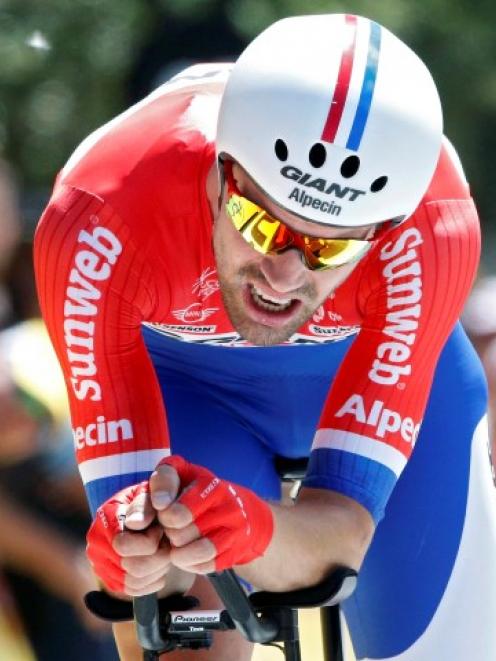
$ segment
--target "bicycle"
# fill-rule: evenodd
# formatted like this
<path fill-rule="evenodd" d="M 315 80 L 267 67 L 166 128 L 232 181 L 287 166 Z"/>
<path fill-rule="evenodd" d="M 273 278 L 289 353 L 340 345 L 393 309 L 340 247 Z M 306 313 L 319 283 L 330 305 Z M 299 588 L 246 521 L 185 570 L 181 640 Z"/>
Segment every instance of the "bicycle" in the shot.
<path fill-rule="evenodd" d="M 303 608 L 320 608 L 324 661 L 343 661 L 343 649 L 339 603 L 353 594 L 357 580 L 357 572 L 346 567 L 339 567 L 317 585 L 292 591 L 277 593 L 262 591 L 247 596 L 233 569 L 207 575 L 225 606 L 225 610 L 193 610 L 200 602 L 193 596 L 173 595 L 159 600 L 156 593 L 141 597 L 134 598 L 132 603 L 118 601 L 101 592 L 91 592 L 86 595 L 86 604 L 93 613 L 104 619 L 114 621 L 135 620 L 138 641 L 143 649 L 143 661 L 158 661 L 160 655 L 179 649 L 208 649 L 212 643 L 212 632 L 237 629 L 249 641 L 264 645 L 274 645 L 280 648 L 286 661 L 301 661 L 297 610 Z M 275 464 L 282 481 L 300 480 L 305 473 L 307 460 L 277 457 Z"/>
<path fill-rule="evenodd" d="M 233 571 L 228 570 L 218 574 L 210 574 L 209 578 L 226 607 L 226 610 L 198 611 L 190 609 L 195 600 L 191 597 L 183 598 L 187 610 L 173 610 L 179 604 L 178 595 L 158 601 L 155 594 L 136 598 L 132 601 L 138 639 L 143 649 L 143 661 L 158 661 L 161 654 L 180 649 L 207 649 L 212 645 L 212 632 L 236 629 L 248 640 L 263 645 L 281 643 L 285 661 L 301 661 L 297 609 L 321 607 L 321 613 L 327 611 L 323 624 L 323 641 L 324 657 L 326 661 L 343 661 L 338 603 L 352 594 L 356 583 L 356 571 L 341 567 L 335 571 L 318 585 L 285 593 L 258 592 L 247 596 Z"/>

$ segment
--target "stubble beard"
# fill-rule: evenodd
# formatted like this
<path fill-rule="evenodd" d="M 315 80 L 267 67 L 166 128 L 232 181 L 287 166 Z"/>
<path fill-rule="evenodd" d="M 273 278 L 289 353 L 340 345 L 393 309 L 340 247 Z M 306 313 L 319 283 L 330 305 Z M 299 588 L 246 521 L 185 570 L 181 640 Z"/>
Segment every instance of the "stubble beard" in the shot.
<path fill-rule="evenodd" d="M 222 264 L 218 264 L 217 271 L 223 303 L 232 325 L 243 339 L 256 346 L 272 346 L 284 343 L 309 319 L 321 303 L 321 301 L 309 303 L 314 295 L 313 287 L 309 286 L 298 292 L 300 295 L 305 294 L 305 301 L 296 315 L 284 326 L 280 328 L 274 328 L 261 324 L 250 319 L 245 309 L 241 292 L 247 280 L 257 283 L 264 283 L 265 279 L 257 265 L 248 263 L 237 272 L 233 277 L 229 277 L 223 272 Z"/>

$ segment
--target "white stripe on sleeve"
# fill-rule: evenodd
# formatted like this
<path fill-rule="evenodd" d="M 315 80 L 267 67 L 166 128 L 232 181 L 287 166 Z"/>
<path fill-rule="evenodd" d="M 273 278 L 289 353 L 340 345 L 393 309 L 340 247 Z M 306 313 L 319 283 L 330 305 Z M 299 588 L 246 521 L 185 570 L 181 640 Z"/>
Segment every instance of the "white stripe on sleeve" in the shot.
<path fill-rule="evenodd" d="M 84 485 L 98 479 L 113 477 L 118 475 L 131 474 L 137 472 L 142 472 L 153 471 L 160 460 L 170 455 L 170 449 L 157 449 L 153 450 L 146 450 L 116 454 L 84 461 L 78 466 Z"/>
<path fill-rule="evenodd" d="M 359 455 L 365 458 L 381 463 L 394 472 L 398 478 L 407 462 L 406 457 L 397 449 L 379 440 L 364 436 L 351 432 L 346 432 L 335 429 L 325 428 L 317 431 L 313 443 L 312 449 L 330 449 L 339 450 Z"/>

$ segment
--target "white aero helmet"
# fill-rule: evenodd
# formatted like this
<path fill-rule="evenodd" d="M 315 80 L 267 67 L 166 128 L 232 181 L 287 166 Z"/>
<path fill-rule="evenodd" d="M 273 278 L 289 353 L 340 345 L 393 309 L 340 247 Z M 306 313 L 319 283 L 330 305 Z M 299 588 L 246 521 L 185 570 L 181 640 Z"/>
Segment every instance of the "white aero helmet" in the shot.
<path fill-rule="evenodd" d="M 229 157 L 240 163 L 257 185 L 279 206 L 309 221 L 332 226 L 362 226 L 393 219 L 403 220 L 413 213 L 427 189 L 438 161 L 442 137 L 442 111 L 436 86 L 427 68 L 413 51 L 389 31 L 371 20 L 354 15 L 330 14 L 286 18 L 273 24 L 252 41 L 238 59 L 228 80 L 220 107 L 217 131 L 217 153 L 220 158 Z"/>

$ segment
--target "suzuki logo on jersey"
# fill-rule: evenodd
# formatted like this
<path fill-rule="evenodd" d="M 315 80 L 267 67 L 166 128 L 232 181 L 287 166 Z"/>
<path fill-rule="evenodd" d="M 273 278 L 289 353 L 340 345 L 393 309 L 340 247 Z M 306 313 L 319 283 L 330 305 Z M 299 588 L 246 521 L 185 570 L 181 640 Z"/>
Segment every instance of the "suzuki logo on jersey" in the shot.
<path fill-rule="evenodd" d="M 368 425 L 374 428 L 376 437 L 382 439 L 388 434 L 399 433 L 404 441 L 414 446 L 417 437 L 420 429 L 420 423 L 415 424 L 412 418 L 406 417 L 402 419 L 401 415 L 397 412 L 384 407 L 384 402 L 376 399 L 368 411 L 361 395 L 353 394 L 335 415 L 335 417 L 340 418 L 349 415 L 353 416 L 357 422 Z"/>
<path fill-rule="evenodd" d="M 321 335 L 334 337 L 336 339 L 343 339 L 359 332 L 360 328 L 360 325 L 350 326 L 338 326 L 324 327 L 314 324 L 309 324 L 308 328 L 310 332 L 316 335 Z"/>
<path fill-rule="evenodd" d="M 411 371 L 410 357 L 412 347 L 416 339 L 421 311 L 422 285 L 421 266 L 416 249 L 424 241 L 418 228 L 409 228 L 400 235 L 396 242 L 389 242 L 380 252 L 380 260 L 387 262 L 381 272 L 387 283 L 387 304 L 386 325 L 381 332 L 392 340 L 383 342 L 377 347 L 376 356 L 368 375 L 373 382 L 383 385 L 395 385 L 401 377 L 410 375 Z"/>
<path fill-rule="evenodd" d="M 180 321 L 187 323 L 195 323 L 204 321 L 219 309 L 215 307 L 202 309 L 202 303 L 196 302 L 183 309 L 175 310 L 171 314 Z"/>
<path fill-rule="evenodd" d="M 110 278 L 113 267 L 122 251 L 122 245 L 115 235 L 105 227 L 96 227 L 91 234 L 85 230 L 79 232 L 77 242 L 86 247 L 75 254 L 75 267 L 71 269 L 64 304 L 64 337 L 67 355 L 70 365 L 72 387 L 78 400 L 83 400 L 87 397 L 94 401 L 100 401 L 102 396 L 100 383 L 96 380 L 97 370 L 94 353 L 95 321 L 86 319 L 97 317 L 98 309 L 96 303 L 101 297 L 101 291 L 92 282 L 102 282 Z M 98 222 L 98 217 L 93 216 L 91 220 Z"/>
<path fill-rule="evenodd" d="M 88 447 L 121 441 L 133 440 L 133 430 L 131 422 L 127 419 L 107 421 L 104 416 L 98 416 L 95 423 L 91 423 L 84 427 L 80 426 L 73 429 L 74 444 L 77 450 L 81 450 Z"/>

